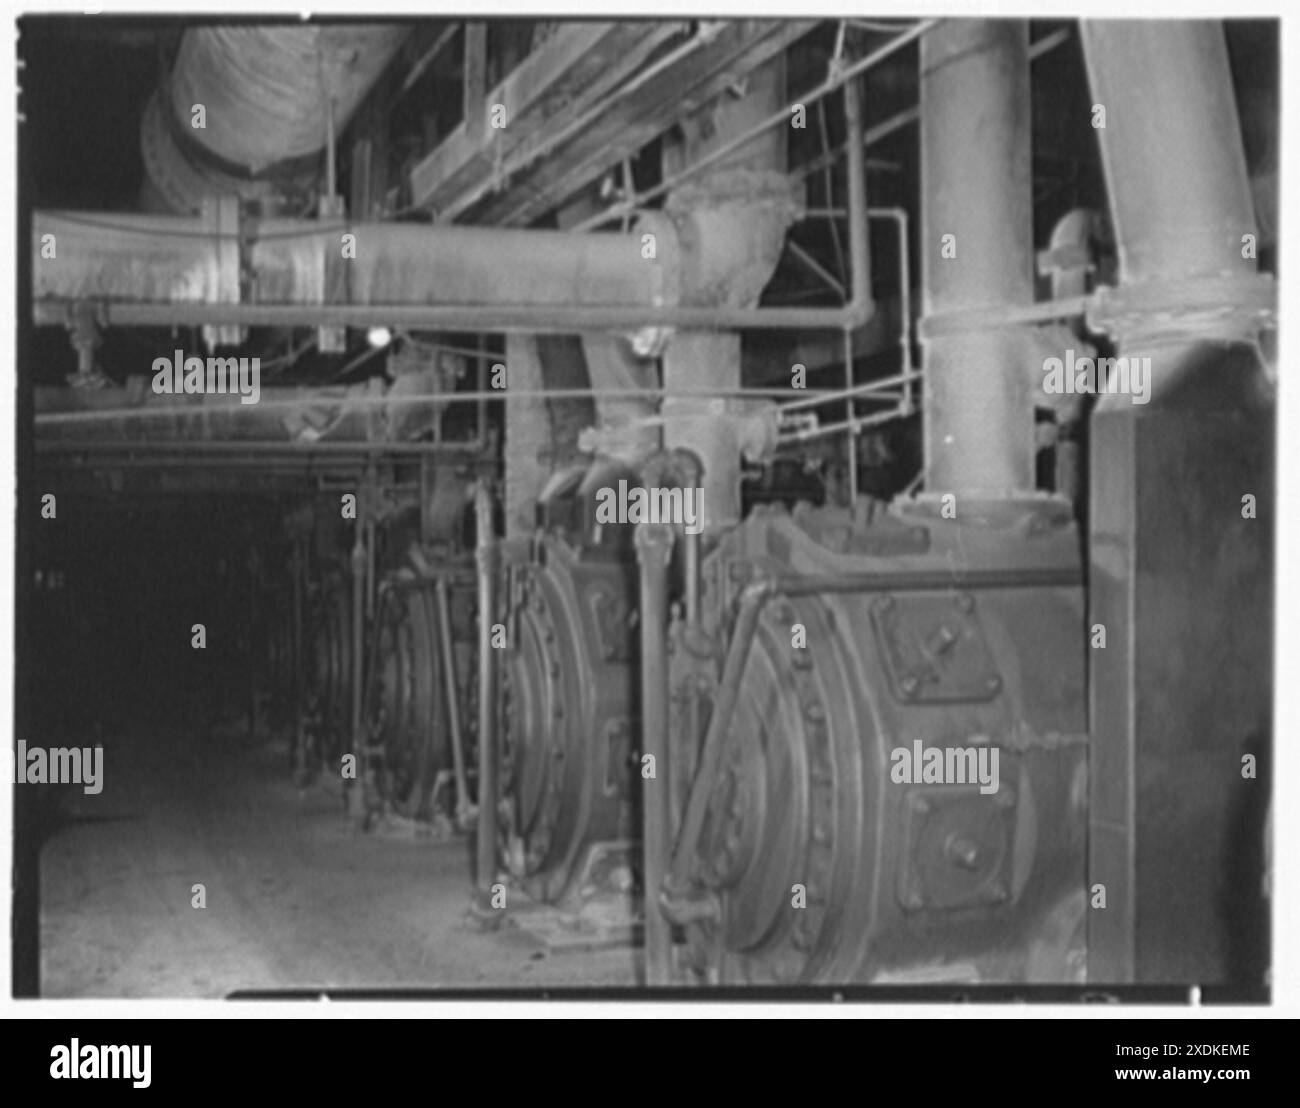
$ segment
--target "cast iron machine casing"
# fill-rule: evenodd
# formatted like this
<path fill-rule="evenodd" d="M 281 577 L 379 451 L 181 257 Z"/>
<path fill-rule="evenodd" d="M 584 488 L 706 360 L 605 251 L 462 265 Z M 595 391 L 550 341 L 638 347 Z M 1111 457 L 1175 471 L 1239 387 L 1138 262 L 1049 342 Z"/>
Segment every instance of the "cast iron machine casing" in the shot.
<path fill-rule="evenodd" d="M 381 585 L 367 654 L 366 713 L 366 771 L 362 777 L 370 805 L 381 805 L 393 813 L 411 818 L 430 819 L 438 773 L 450 759 L 450 734 L 448 728 L 433 580 L 419 577 L 414 570 L 400 570 L 388 575 Z"/>
<path fill-rule="evenodd" d="M 837 508 L 759 508 L 705 559 L 700 626 L 675 619 L 670 631 L 672 857 L 659 904 L 691 940 L 687 960 L 703 979 L 725 983 L 968 981 L 1077 981 L 1082 979 L 1087 790 L 1083 610 L 1077 533 L 1067 505 L 1048 497 L 962 505 L 961 524 L 916 501 L 875 520 Z M 998 747 L 1000 788 L 986 796 L 977 784 L 896 783 L 890 753 L 918 741 L 929 747 Z M 796 624 L 806 632 L 806 646 L 796 646 Z"/>
<path fill-rule="evenodd" d="M 496 653 L 501 664 L 500 735 L 502 755 L 502 848 L 508 870 L 532 896 L 550 902 L 564 898 L 596 848 L 626 845 L 638 832 L 634 784 L 640 725 L 635 697 L 639 658 L 635 648 L 636 578 L 630 527 L 591 525 L 589 487 L 603 470 L 599 465 L 586 474 L 575 472 L 538 506 L 541 528 L 535 538 L 502 544 L 502 623 L 507 645 Z"/>

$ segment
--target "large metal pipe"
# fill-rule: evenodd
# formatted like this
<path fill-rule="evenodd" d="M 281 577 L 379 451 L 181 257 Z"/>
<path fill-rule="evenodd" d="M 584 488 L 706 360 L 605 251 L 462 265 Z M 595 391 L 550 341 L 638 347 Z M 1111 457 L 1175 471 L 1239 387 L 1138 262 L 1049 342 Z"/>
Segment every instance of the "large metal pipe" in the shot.
<path fill-rule="evenodd" d="M 1153 353 L 1151 391 L 1157 397 L 1182 377 L 1189 360 L 1175 355 L 1172 349 L 1208 338 L 1254 343 L 1273 296 L 1271 281 L 1257 274 L 1259 235 L 1222 23 L 1209 21 L 1084 21 L 1081 33 L 1096 113 L 1105 110 L 1104 125 L 1097 127 L 1120 263 L 1120 289 L 1088 315 L 1091 326 L 1114 335 L 1128 356 Z M 1144 77 L 1135 87 L 1130 75 L 1140 70 Z"/>
<path fill-rule="evenodd" d="M 655 777 L 641 779 L 645 940 L 645 983 L 653 987 L 671 984 L 672 960 L 671 925 L 658 900 L 667 870 L 671 830 L 669 792 L 672 770 L 669 760 L 669 683 L 667 653 L 668 571 L 674 543 L 674 528 L 668 524 L 642 524 L 637 527 L 635 540 L 640 571 L 640 630 L 642 755 L 654 756 Z"/>
<path fill-rule="evenodd" d="M 498 769 L 497 716 L 498 710 L 498 670 L 493 643 L 492 627 L 496 611 L 498 552 L 494 531 L 494 499 L 488 482 L 480 480 L 474 491 L 478 582 L 478 695 L 479 725 L 478 816 L 476 862 L 476 909 L 485 914 L 492 911 L 492 893 L 497 871 Z"/>
<path fill-rule="evenodd" d="M 350 732 L 350 749 L 355 758 L 356 779 L 349 794 L 349 811 L 356 818 L 364 817 L 367 798 L 366 793 L 370 787 L 369 736 L 363 733 L 364 686 L 363 678 L 365 587 L 368 562 L 363 525 L 359 524 L 354 528 L 355 537 L 351 555 L 351 642 L 339 648 L 351 651 Z"/>
<path fill-rule="evenodd" d="M 390 447 L 396 452 L 436 452 L 456 442 L 413 442 L 397 438 L 392 417 L 399 409 L 404 416 L 422 409 L 424 423 L 436 423 L 439 403 L 432 393 L 421 400 L 395 399 L 385 404 L 386 393 L 375 386 L 318 388 L 257 387 L 251 363 L 245 365 L 242 378 L 235 371 L 235 359 L 227 359 L 206 378 L 219 393 L 154 393 L 143 376 L 123 388 L 77 389 L 42 387 L 34 391 L 40 450 L 85 450 L 107 441 L 110 449 L 198 452 L 208 448 L 221 449 L 232 443 L 248 445 L 249 450 L 341 450 L 347 446 L 359 451 Z M 159 352 L 175 365 L 176 351 Z M 474 443 L 459 441 L 456 445 L 471 449 Z"/>
<path fill-rule="evenodd" d="M 467 831 L 472 809 L 468 787 L 460 714 L 455 652 L 452 631 L 448 582 L 446 574 L 438 574 L 435 586 L 439 651 L 441 656 L 449 732 L 453 758 L 453 770 L 456 788 L 456 825 Z"/>
<path fill-rule="evenodd" d="M 38 324 L 68 324 L 70 306 L 78 300 L 97 299 L 98 322 L 106 326 L 242 325 L 255 326 L 402 326 L 419 329 L 541 333 L 631 331 L 651 327 L 706 331 L 756 329 L 840 329 L 862 327 L 875 312 L 870 294 L 865 185 L 849 194 L 850 263 L 854 277 L 851 302 L 839 308 L 735 308 L 727 304 L 678 307 L 681 286 L 708 287 L 712 271 L 695 256 L 700 250 L 680 241 L 671 219 L 647 214 L 632 234 L 577 234 L 573 232 L 401 224 L 339 224 L 331 229 L 309 221 L 264 220 L 251 227 L 245 261 L 252 274 L 251 303 L 230 294 L 238 274 L 212 215 L 197 219 L 76 212 L 35 211 L 32 228 L 34 316 Z M 642 233 L 653 228 L 660 264 L 648 264 L 642 253 Z M 866 180 L 862 150 L 852 144 L 850 181 Z M 52 235 L 56 256 L 47 256 Z"/>
<path fill-rule="evenodd" d="M 930 30 L 920 42 L 921 79 L 922 251 L 925 314 L 973 308 L 994 315 L 1005 307 L 1031 304 L 1034 298 L 1028 28 L 1023 20 L 947 20 Z M 926 387 L 924 401 L 926 488 L 930 494 L 957 493 L 998 496 L 1035 488 L 1033 403 L 1022 341 L 1016 330 L 991 328 L 957 337 L 929 338 L 925 341 Z"/>
<path fill-rule="evenodd" d="M 308 290 L 326 285 L 316 265 L 295 274 L 292 258 L 311 255 L 271 248 L 260 255 L 278 258 L 273 270 L 300 300 L 285 302 L 215 302 L 220 282 L 215 274 L 213 235 L 200 224 L 174 225 L 191 242 L 153 241 L 130 221 L 150 217 L 112 216 L 111 224 L 127 230 L 120 243 L 69 255 L 83 258 L 98 252 L 99 262 L 62 268 L 40 259 L 41 235 L 63 229 L 69 234 L 104 221 L 91 213 L 36 213 L 33 226 L 35 323 L 67 326 L 74 301 L 97 298 L 97 321 L 103 325 L 148 327 L 232 325 L 282 327 L 393 326 L 411 329 L 553 334 L 668 328 L 702 331 L 840 329 L 862 327 L 875 314 L 869 288 L 860 291 L 855 283 L 851 302 L 839 308 L 748 308 L 660 306 L 675 298 L 652 274 L 672 272 L 638 264 L 640 241 L 635 235 L 636 254 L 627 254 L 620 246 L 629 236 L 406 225 L 399 239 L 404 255 L 429 250 L 428 261 L 465 234 L 479 240 L 466 276 L 481 298 L 472 301 L 456 271 L 437 265 L 414 288 L 402 288 L 380 273 L 352 284 L 368 298 L 355 304 L 312 299 Z M 529 281 L 525 301 L 508 300 L 502 290 Z M 320 225 L 298 224 L 299 234 L 321 235 Z M 567 273 L 567 286 L 534 275 Z M 614 271 L 602 267 L 612 250 L 619 259 Z M 619 299 L 613 288 L 626 292 L 629 282 L 637 297 Z M 510 239 L 516 235 L 546 237 L 535 241 Z M 380 292 L 395 294 L 391 301 L 378 302 Z M 370 225 L 392 233 L 395 225 Z M 156 259 L 141 266 L 141 255 Z"/>
<path fill-rule="evenodd" d="M 1119 256 L 1121 284 L 1239 274 L 1256 268 L 1243 262 L 1243 235 L 1258 233 L 1223 28 L 1219 21 L 1084 21 L 1079 26 L 1094 104 L 1105 109 L 1105 124 L 1097 129 Z"/>
<path fill-rule="evenodd" d="M 319 156 L 332 130 L 344 127 L 408 34 L 409 26 L 400 24 L 353 24 L 345 26 L 215 26 L 192 28 L 183 33 L 173 67 L 148 104 L 141 125 L 141 147 L 148 177 L 142 198 L 145 208 L 197 212 L 205 197 L 234 194 L 248 200 L 274 198 L 278 185 L 301 189 L 319 175 Z"/>
<path fill-rule="evenodd" d="M 439 305 L 448 308 L 455 327 L 466 330 L 465 308 L 475 305 L 509 305 L 556 308 L 578 305 L 642 308 L 676 302 L 670 268 L 650 264 L 642 257 L 641 234 L 573 234 L 569 232 L 384 223 L 323 224 L 299 220 L 265 220 L 249 227 L 251 245 L 245 254 L 254 305 L 319 305 L 332 312 L 363 305 Z M 149 302 L 163 309 L 163 319 L 179 322 L 198 307 L 217 308 L 229 281 L 223 280 L 222 241 L 209 219 L 197 218 L 40 211 L 32 214 L 33 296 L 37 303 L 46 298 Z M 668 220 L 654 220 L 661 251 L 674 240 Z M 105 305 L 109 322 L 122 322 L 121 304 Z M 55 256 L 49 256 L 47 236 L 54 236 Z M 290 307 L 295 318 L 308 313 Z M 228 305 L 246 311 L 252 304 Z"/>

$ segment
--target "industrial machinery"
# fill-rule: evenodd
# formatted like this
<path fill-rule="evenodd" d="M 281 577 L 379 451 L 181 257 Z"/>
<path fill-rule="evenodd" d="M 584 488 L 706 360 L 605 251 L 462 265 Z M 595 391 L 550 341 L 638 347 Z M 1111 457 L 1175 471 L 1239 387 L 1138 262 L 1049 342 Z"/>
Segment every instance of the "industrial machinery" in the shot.
<path fill-rule="evenodd" d="M 503 763 L 501 787 L 506 803 L 502 842 L 507 866 L 527 891 L 548 902 L 563 896 L 592 851 L 623 845 L 639 833 L 635 763 L 638 741 L 635 559 L 630 528 L 595 523 L 593 492 L 614 476 L 609 466 L 598 465 L 559 475 L 539 503 L 539 536 L 510 545 L 503 552 L 502 582 L 505 649 L 499 652 L 501 689 L 499 739 Z"/>
<path fill-rule="evenodd" d="M 718 983 L 797 983 L 908 980 L 1081 981 L 1085 962 L 1083 886 L 1087 776 L 1081 581 L 1076 530 L 1066 505 L 1048 501 L 999 505 L 974 527 L 960 527 L 920 508 L 870 519 L 842 508 L 760 509 L 704 560 L 701 618 L 672 623 L 669 735 L 675 837 L 664 877 L 663 910 L 690 932 L 695 971 Z M 922 775 L 920 751 L 955 749 L 979 771 L 956 783 Z"/>

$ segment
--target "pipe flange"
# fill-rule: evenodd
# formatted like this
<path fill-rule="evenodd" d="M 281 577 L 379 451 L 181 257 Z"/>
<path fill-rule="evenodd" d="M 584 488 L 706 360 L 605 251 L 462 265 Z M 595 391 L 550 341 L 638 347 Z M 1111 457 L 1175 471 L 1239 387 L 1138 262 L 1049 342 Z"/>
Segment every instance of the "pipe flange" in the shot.
<path fill-rule="evenodd" d="M 1198 277 L 1180 281 L 1160 281 L 1100 288 L 1095 291 L 1086 317 L 1090 329 L 1114 336 L 1127 347 L 1165 340 L 1210 339 L 1252 341 L 1260 331 L 1276 326 L 1277 288 L 1271 276 L 1262 274 Z"/>

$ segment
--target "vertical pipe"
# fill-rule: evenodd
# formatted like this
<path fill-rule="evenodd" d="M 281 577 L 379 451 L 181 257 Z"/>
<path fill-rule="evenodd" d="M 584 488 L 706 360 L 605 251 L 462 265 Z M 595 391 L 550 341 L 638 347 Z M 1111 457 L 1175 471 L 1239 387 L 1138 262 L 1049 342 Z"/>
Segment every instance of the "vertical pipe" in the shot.
<path fill-rule="evenodd" d="M 293 544 L 293 553 L 291 561 L 292 593 L 292 634 L 291 651 L 293 696 L 295 719 L 293 746 L 290 756 L 291 767 L 297 769 L 297 761 L 302 755 L 303 729 L 303 622 L 302 603 L 303 573 L 302 538 L 295 536 Z"/>
<path fill-rule="evenodd" d="M 376 526 L 373 517 L 368 517 L 365 527 L 366 559 L 365 602 L 365 614 L 367 618 L 372 618 L 375 612 L 376 604 Z"/>
<path fill-rule="evenodd" d="M 257 590 L 258 580 L 256 547 L 250 551 L 248 562 L 249 573 L 248 612 L 248 737 L 251 742 L 256 736 L 258 676 L 259 669 L 257 627 Z"/>
<path fill-rule="evenodd" d="M 1022 306 L 1033 303 L 1033 258 L 1028 31 L 1024 20 L 961 20 L 944 21 L 927 32 L 920 42 L 921 76 L 922 251 L 925 314 L 954 310 Z M 1016 365 L 1024 357 L 1022 337 L 1011 329 L 926 340 L 925 440 L 926 488 L 932 494 L 959 492 L 995 497 L 1035 487 L 1033 405 L 1029 368 Z"/>
<path fill-rule="evenodd" d="M 700 533 L 687 531 L 684 537 L 685 589 L 685 612 L 687 627 L 697 628 L 699 624 L 700 608 Z"/>
<path fill-rule="evenodd" d="M 497 548 L 494 533 L 493 512 L 494 502 L 489 483 L 483 479 L 475 486 L 476 552 L 478 576 L 479 720 L 479 770 L 476 892 L 478 909 L 489 911 L 497 863 L 497 811 L 498 805 L 497 756 L 497 669 L 492 640 L 492 626 L 496 611 Z"/>
<path fill-rule="evenodd" d="M 668 792 L 671 770 L 668 760 L 668 718 L 669 688 L 667 662 L 668 568 L 674 541 L 674 528 L 667 524 L 639 524 L 635 536 L 640 574 L 640 628 L 642 753 L 655 758 L 655 777 L 642 779 L 645 984 L 657 987 L 671 983 L 671 925 L 660 907 L 659 898 L 666 872 L 670 831 Z"/>
<path fill-rule="evenodd" d="M 904 388 L 903 410 L 910 414 L 914 404 L 914 382 L 910 379 L 913 370 L 912 353 L 912 326 L 909 253 L 910 245 L 908 214 L 905 208 L 895 208 L 893 213 L 898 225 L 899 239 L 900 323 L 900 340 L 901 356 L 900 373 L 907 378 Z"/>
<path fill-rule="evenodd" d="M 358 818 L 364 815 L 365 790 L 367 779 L 367 744 L 362 732 L 363 672 L 363 641 L 365 590 L 367 562 L 363 525 L 355 527 L 355 539 L 351 555 L 352 615 L 351 640 L 351 750 L 356 759 L 357 778 L 349 797 L 349 807 L 352 814 Z"/>
<path fill-rule="evenodd" d="M 858 456 L 857 441 L 858 429 L 855 425 L 855 403 L 851 394 L 855 383 L 853 367 L 853 356 L 852 333 L 847 327 L 843 332 L 843 340 L 845 375 L 845 387 L 850 394 L 846 399 L 847 438 L 848 496 L 849 508 L 855 505 L 858 495 Z"/>
<path fill-rule="evenodd" d="M 439 642 L 443 661 L 442 665 L 453 759 L 453 766 L 457 792 L 456 806 L 457 826 L 465 830 L 470 808 L 459 707 L 447 580 L 440 574 L 435 585 Z"/>
<path fill-rule="evenodd" d="M 478 350 L 476 386 L 479 396 L 477 403 L 477 434 L 474 444 L 477 449 L 483 450 L 487 449 L 487 405 L 486 396 L 488 376 L 489 359 L 486 334 L 480 334 L 478 340 Z"/>
<path fill-rule="evenodd" d="M 848 145 L 846 154 L 848 190 L 848 229 L 853 303 L 871 304 L 871 280 L 865 147 L 862 138 L 864 131 L 864 112 L 857 79 L 850 79 L 844 85 L 844 100 Z"/>

